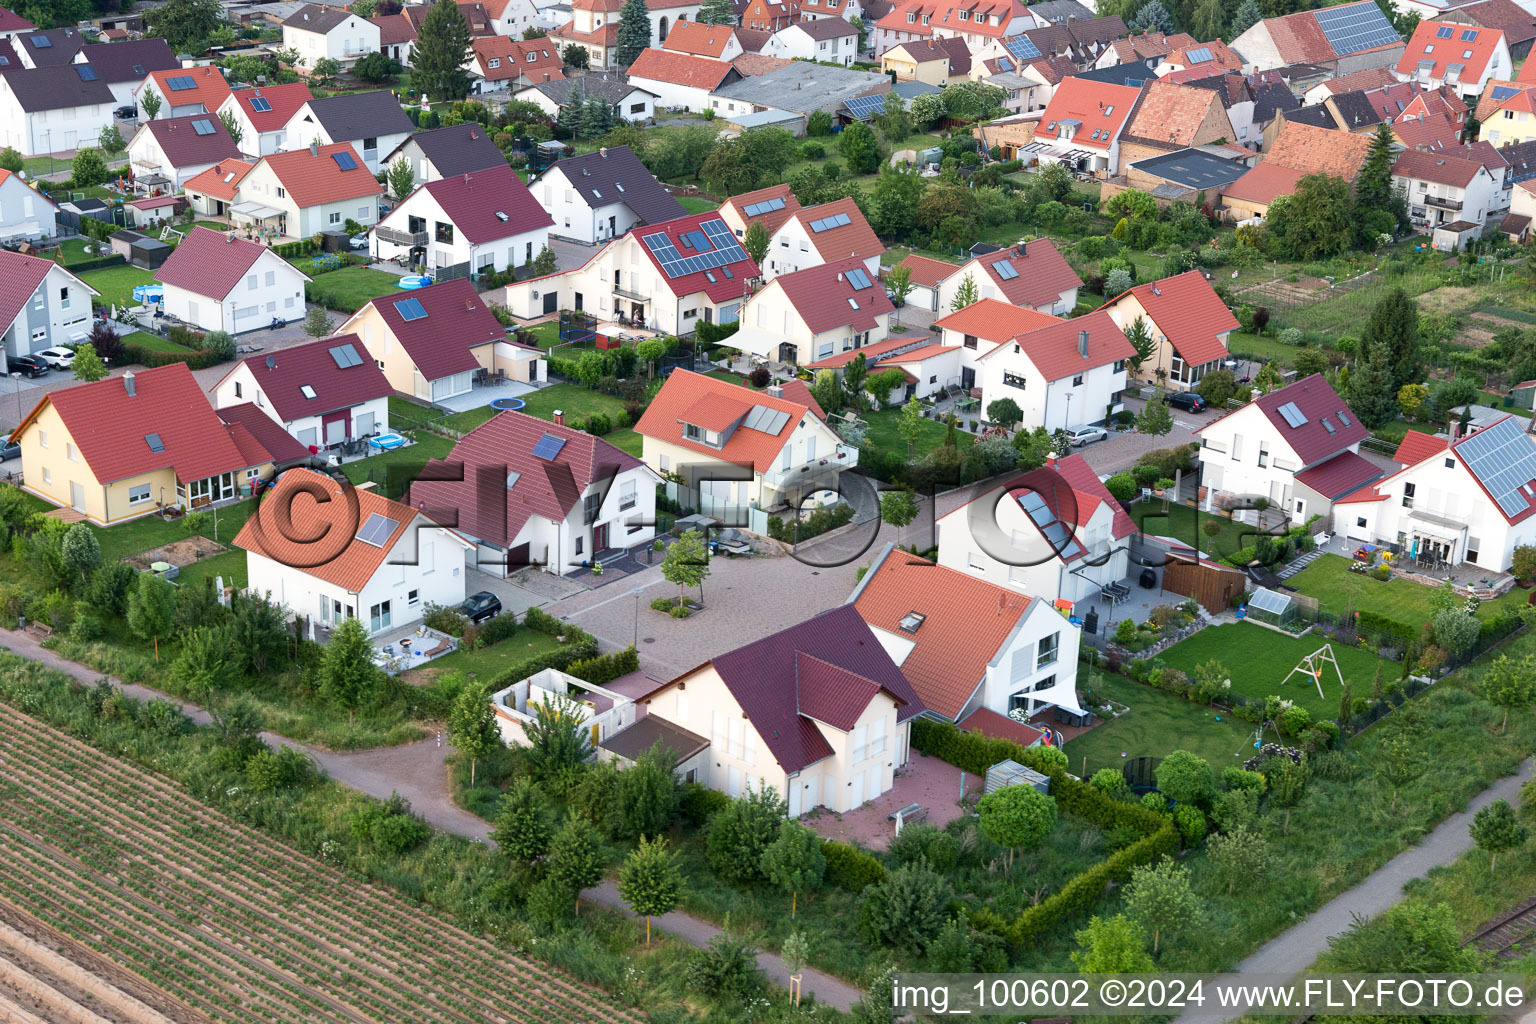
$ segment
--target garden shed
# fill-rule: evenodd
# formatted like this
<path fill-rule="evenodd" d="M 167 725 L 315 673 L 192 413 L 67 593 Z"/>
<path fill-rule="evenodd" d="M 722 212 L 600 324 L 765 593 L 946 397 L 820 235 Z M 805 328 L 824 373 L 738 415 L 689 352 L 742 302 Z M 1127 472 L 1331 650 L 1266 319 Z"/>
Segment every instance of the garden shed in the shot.
<path fill-rule="evenodd" d="M 1049 794 L 1050 780 L 1047 776 L 1010 759 L 997 763 L 989 768 L 986 775 L 985 793 L 990 793 L 1005 787 L 1015 785 L 1029 785 L 1043 794 Z"/>
<path fill-rule="evenodd" d="M 1249 595 L 1246 615 L 1256 621 L 1288 630 L 1298 616 L 1300 607 L 1290 595 L 1261 586 Z"/>

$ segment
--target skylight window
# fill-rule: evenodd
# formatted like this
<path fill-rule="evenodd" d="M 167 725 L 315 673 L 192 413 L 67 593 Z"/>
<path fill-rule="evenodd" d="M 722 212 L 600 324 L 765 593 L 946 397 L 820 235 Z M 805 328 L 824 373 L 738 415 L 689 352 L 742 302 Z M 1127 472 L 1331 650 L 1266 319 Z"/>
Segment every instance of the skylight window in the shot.
<path fill-rule="evenodd" d="M 498 220 L 502 222 L 507 222 L 509 218 L 507 214 L 503 211 L 497 210 L 499 211 L 495 211 L 495 215 Z"/>
<path fill-rule="evenodd" d="M 1449 26 L 1439 26 L 1436 31 L 1436 37 L 1448 39 L 1452 37 L 1454 30 Z"/>
<path fill-rule="evenodd" d="M 926 619 L 925 615 L 916 611 L 911 611 L 900 619 L 897 626 L 903 631 L 912 634 L 916 632 Z"/>
<path fill-rule="evenodd" d="M 1104 116 L 1108 116 L 1112 115 L 1115 105 L 1111 104 L 1106 106 L 1103 112 Z"/>
<path fill-rule="evenodd" d="M 855 310 L 859 309 L 857 302 L 851 297 L 847 300 L 850 307 Z"/>
<path fill-rule="evenodd" d="M 164 452 L 165 448 L 163 441 L 158 433 L 145 434 L 145 439 L 148 446 L 152 452 L 157 453 Z"/>
<path fill-rule="evenodd" d="M 307 385 L 302 385 L 300 389 L 303 396 L 307 399 L 311 400 L 316 398 L 317 394 L 311 386 Z"/>

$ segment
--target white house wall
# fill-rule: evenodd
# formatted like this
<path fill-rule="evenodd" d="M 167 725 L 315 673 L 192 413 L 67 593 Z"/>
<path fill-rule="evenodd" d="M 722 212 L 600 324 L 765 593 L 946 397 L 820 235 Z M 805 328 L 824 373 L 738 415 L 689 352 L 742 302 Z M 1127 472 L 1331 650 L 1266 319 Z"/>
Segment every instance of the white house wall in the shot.
<path fill-rule="evenodd" d="M 0 183 L 0 238 L 7 239 L 22 236 L 30 238 L 57 236 L 56 207 L 15 176 L 10 176 L 4 183 Z"/>

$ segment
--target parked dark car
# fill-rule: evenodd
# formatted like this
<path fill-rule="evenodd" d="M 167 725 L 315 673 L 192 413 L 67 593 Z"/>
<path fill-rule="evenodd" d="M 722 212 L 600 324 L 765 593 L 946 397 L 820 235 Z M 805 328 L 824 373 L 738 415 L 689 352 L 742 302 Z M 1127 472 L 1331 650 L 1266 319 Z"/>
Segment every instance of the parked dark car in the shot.
<path fill-rule="evenodd" d="M 49 364 L 40 357 L 28 354 L 11 357 L 7 360 L 10 373 L 18 373 L 28 377 L 36 378 L 47 374 L 50 370 Z"/>
<path fill-rule="evenodd" d="M 18 442 L 9 440 L 0 441 L 0 462 L 7 461 L 20 456 L 21 452 L 20 446 Z"/>
<path fill-rule="evenodd" d="M 1170 407 L 1196 413 L 1203 413 L 1208 407 L 1206 400 L 1201 396 L 1193 392 L 1177 392 L 1167 397 L 1167 403 Z"/>
<path fill-rule="evenodd" d="M 469 619 L 471 623 L 476 624 L 498 615 L 502 612 L 502 605 L 498 597 L 494 593 L 482 591 L 471 595 L 460 605 L 458 610 Z"/>
<path fill-rule="evenodd" d="M 115 109 L 114 114 L 117 119 L 130 121 L 138 119 L 138 111 L 135 105 L 124 105 Z"/>

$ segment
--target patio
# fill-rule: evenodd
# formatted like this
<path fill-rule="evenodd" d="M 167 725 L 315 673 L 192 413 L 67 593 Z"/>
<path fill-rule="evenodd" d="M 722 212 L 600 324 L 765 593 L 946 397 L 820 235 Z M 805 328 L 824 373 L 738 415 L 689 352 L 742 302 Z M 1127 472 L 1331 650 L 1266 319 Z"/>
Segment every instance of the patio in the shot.
<path fill-rule="evenodd" d="M 890 816 L 898 809 L 916 803 L 927 811 L 926 823 L 940 828 L 966 813 L 960 805 L 962 790 L 979 793 L 986 783 L 984 777 L 968 776 L 958 767 L 913 750 L 909 762 L 897 770 L 892 789 L 852 811 L 837 813 L 820 807 L 801 818 L 802 823 L 824 838 L 845 842 L 856 841 L 873 850 L 886 850 L 894 834 L 895 824 Z"/>
<path fill-rule="evenodd" d="M 594 560 L 602 566 L 601 574 L 596 574 L 589 568 L 582 568 L 568 574 L 564 577 L 590 589 L 601 587 L 635 574 L 661 562 L 664 555 L 653 550 L 653 541 L 647 541 L 629 548 L 609 548 L 597 553 Z M 670 536 L 656 537 L 666 546 L 676 539 Z"/>
<path fill-rule="evenodd" d="M 419 622 L 383 632 L 373 638 L 375 664 L 392 676 L 416 668 L 457 649 L 459 642 L 449 635 L 425 626 Z M 329 631 L 321 628 L 322 641 L 329 638 Z"/>
<path fill-rule="evenodd" d="M 1392 556 L 1391 564 L 1395 575 L 1429 587 L 1437 587 L 1447 580 L 1460 592 L 1486 599 L 1507 593 L 1514 585 L 1514 577 L 1471 562 L 1450 563 L 1425 557 L 1417 558 L 1404 554 Z M 1340 536 L 1332 536 L 1326 542 L 1318 544 L 1316 550 L 1321 553 L 1334 554 L 1351 559 L 1364 542 Z M 1377 546 L 1377 551 L 1390 551 L 1390 548 Z"/>
<path fill-rule="evenodd" d="M 488 376 L 474 382 L 471 391 L 433 402 L 436 407 L 453 413 L 470 411 L 486 407 L 495 399 L 506 398 L 521 398 L 536 391 L 541 387 L 548 386 L 548 382 L 530 383 Z"/>

